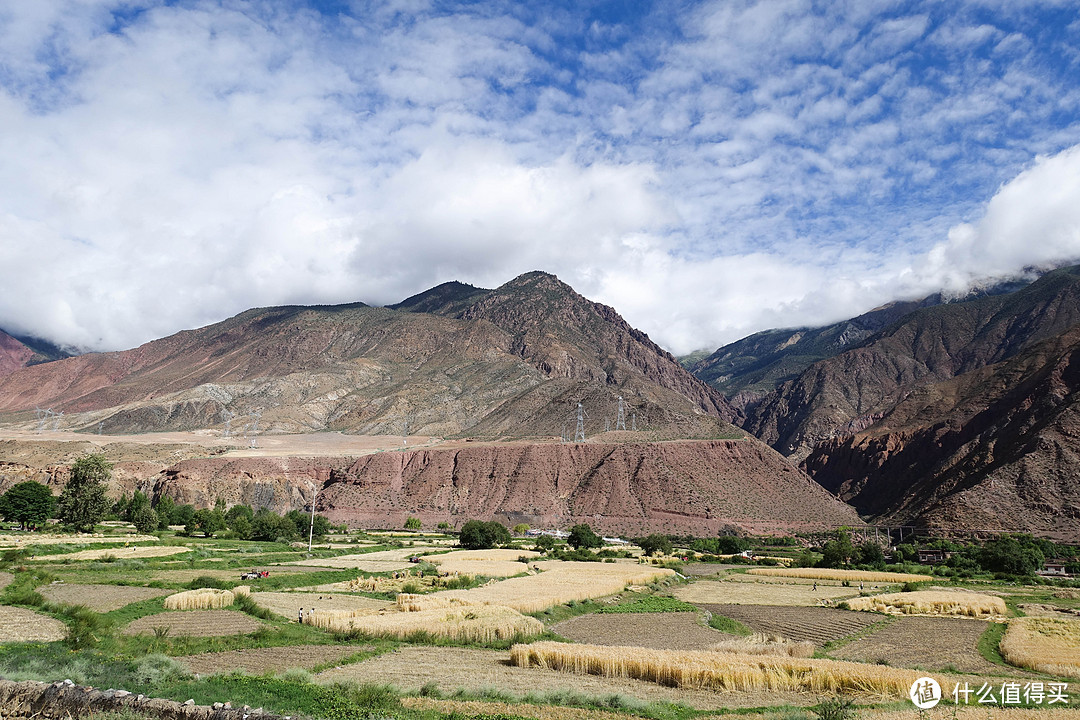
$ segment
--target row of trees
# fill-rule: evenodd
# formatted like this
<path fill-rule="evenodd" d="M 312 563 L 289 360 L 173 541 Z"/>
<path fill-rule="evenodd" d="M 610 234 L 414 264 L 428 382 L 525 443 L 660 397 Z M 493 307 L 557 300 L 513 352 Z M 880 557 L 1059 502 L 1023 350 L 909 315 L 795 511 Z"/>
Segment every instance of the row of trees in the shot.
<path fill-rule="evenodd" d="M 247 505 L 235 505 L 227 509 L 220 498 L 213 509 L 198 509 L 188 504 L 178 504 L 169 497 L 162 497 L 155 506 L 147 495 L 139 491 L 111 503 L 105 494 L 112 467 L 103 455 L 96 454 L 77 459 L 70 467 L 68 482 L 58 499 L 47 486 L 32 480 L 16 484 L 0 497 L 0 513 L 5 520 L 19 522 L 23 530 L 38 529 L 54 516 L 63 524 L 83 532 L 91 532 L 96 524 L 110 516 L 130 522 L 141 532 L 147 533 L 171 526 L 183 526 L 186 534 L 210 537 L 228 531 L 236 538 L 267 541 L 282 540 L 291 541 L 307 535 L 310 526 L 315 537 L 323 537 L 334 528 L 323 515 L 315 515 L 313 523 L 309 514 L 299 510 L 290 511 L 283 516 L 265 508 L 258 511 Z"/>

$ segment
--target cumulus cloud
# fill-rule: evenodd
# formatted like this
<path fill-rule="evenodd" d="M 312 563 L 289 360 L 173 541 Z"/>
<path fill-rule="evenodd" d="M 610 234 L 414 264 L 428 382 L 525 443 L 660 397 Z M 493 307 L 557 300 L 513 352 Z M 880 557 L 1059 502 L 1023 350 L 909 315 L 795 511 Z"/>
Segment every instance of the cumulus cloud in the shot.
<path fill-rule="evenodd" d="M 587 296 L 608 303 L 675 353 L 716 346 L 762 328 L 832 322 L 886 301 L 1078 257 L 1080 219 L 1068 200 L 1077 192 L 1080 94 L 1072 79 L 1074 29 L 1047 30 L 1036 12 L 1003 14 L 990 25 L 979 8 L 861 1 L 824 9 L 804 0 L 694 2 L 673 13 L 593 17 L 592 10 L 464 4 L 354 4 L 325 15 L 312 6 L 200 0 L 54 0 L 0 3 L 0 264 L 0 327 L 87 349 L 120 349 L 261 305 L 365 301 L 386 304 L 450 279 L 491 287 L 532 268 L 554 271 Z"/>

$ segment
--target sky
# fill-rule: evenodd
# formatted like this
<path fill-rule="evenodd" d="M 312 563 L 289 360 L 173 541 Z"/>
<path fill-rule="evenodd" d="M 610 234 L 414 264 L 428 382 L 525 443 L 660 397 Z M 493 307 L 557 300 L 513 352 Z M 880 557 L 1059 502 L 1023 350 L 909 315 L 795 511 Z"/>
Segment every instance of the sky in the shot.
<path fill-rule="evenodd" d="M 674 354 L 717 347 L 763 329 L 832 323 L 888 302 L 974 286 L 1080 258 L 1080 4 L 1029 0 L 778 0 L 533 2 L 313 1 L 0 0 L 0 328 L 82 350 L 117 350 L 218 321 L 255 306 L 356 302 L 389 304 L 450 279 L 493 288 L 530 269 L 552 272 L 590 299 L 610 305 Z"/>

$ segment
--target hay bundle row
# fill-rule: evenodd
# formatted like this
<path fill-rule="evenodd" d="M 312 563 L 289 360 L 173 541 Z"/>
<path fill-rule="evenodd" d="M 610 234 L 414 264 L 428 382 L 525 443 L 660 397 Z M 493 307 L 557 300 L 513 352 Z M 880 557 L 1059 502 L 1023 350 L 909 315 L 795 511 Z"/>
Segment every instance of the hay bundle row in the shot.
<path fill-rule="evenodd" d="M 519 667 L 539 667 L 568 672 L 644 680 L 671 687 L 725 691 L 790 691 L 824 693 L 854 693 L 884 697 L 906 697 L 912 684 L 924 672 L 842 661 L 728 654 L 709 651 L 674 651 L 629 647 L 592 646 L 552 642 L 540 642 L 527 645 L 515 645 L 511 650 L 511 662 Z M 934 678 L 945 684 L 944 678 Z"/>
<path fill-rule="evenodd" d="M 535 637 L 543 632 L 543 624 L 534 618 L 524 616 L 509 608 L 498 606 L 468 606 L 452 608 L 436 608 L 411 612 L 375 612 L 362 610 L 337 612 L 315 612 L 304 617 L 304 623 L 332 632 L 347 633 L 357 632 L 372 636 L 405 639 L 420 633 L 463 642 L 488 642 Z"/>
<path fill-rule="evenodd" d="M 933 579 L 929 576 L 907 573 L 821 568 L 751 568 L 746 572 L 753 575 L 836 581 L 888 583 L 923 582 Z"/>
<path fill-rule="evenodd" d="M 1007 607 L 1000 597 L 974 593 L 942 591 L 917 591 L 856 598 L 846 601 L 851 610 L 872 611 L 895 614 L 951 615 L 955 616 L 980 617 L 1001 616 L 1007 614 Z"/>
<path fill-rule="evenodd" d="M 227 607 L 233 604 L 235 598 L 232 591 L 208 588 L 202 588 L 182 592 L 171 595 L 165 598 L 164 605 L 167 610 L 182 610 L 215 609 Z"/>

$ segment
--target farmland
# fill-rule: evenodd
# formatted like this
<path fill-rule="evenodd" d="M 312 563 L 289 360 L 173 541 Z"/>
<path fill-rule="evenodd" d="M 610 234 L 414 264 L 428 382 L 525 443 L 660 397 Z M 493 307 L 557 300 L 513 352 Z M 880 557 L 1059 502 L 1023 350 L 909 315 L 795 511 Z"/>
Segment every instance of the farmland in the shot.
<path fill-rule="evenodd" d="M 658 708 L 676 704 L 678 720 L 709 710 L 812 705 L 838 692 L 865 703 L 900 697 L 912 674 L 941 673 L 941 680 L 1052 677 L 987 659 L 979 649 L 991 625 L 984 620 L 858 612 L 836 606 L 890 595 L 897 588 L 894 575 L 863 576 L 863 598 L 855 575 L 793 576 L 794 570 L 761 575 L 734 564 L 677 565 L 682 575 L 614 549 L 605 563 L 554 559 L 533 551 L 531 540 L 498 550 L 466 551 L 447 546 L 453 538 L 406 533 L 341 535 L 316 546 L 309 558 L 306 546 L 162 534 L 155 541 L 140 541 L 137 548 L 176 554 L 136 556 L 130 528 L 117 528 L 100 548 L 87 548 L 81 539 L 45 546 L 34 561 L 9 565 L 0 578 L 6 603 L 0 609 L 0 649 L 0 673 L 36 673 L 56 680 L 70 675 L 177 698 L 202 697 L 280 708 L 286 714 L 303 714 L 286 697 L 314 696 L 332 683 L 393 684 L 404 697 L 394 718 L 508 712 L 517 717 L 666 717 Z M 1066 618 L 1080 603 L 1066 591 L 985 584 L 899 593 L 911 602 L 946 589 L 971 604 L 989 599 L 997 613 L 1023 609 Z M 100 676 L 69 663 L 85 654 L 95 665 L 130 659 L 162 669 Z M 266 687 L 290 687 L 288 694 L 266 695 L 237 671 L 261 677 Z M 269 571 L 265 577 L 241 581 L 240 574 L 253 569 Z M 71 637 L 77 627 L 91 628 L 77 643 Z M 565 702 L 584 704 L 583 708 L 550 707 Z M 27 639 L 45 645 L 17 645 Z"/>

